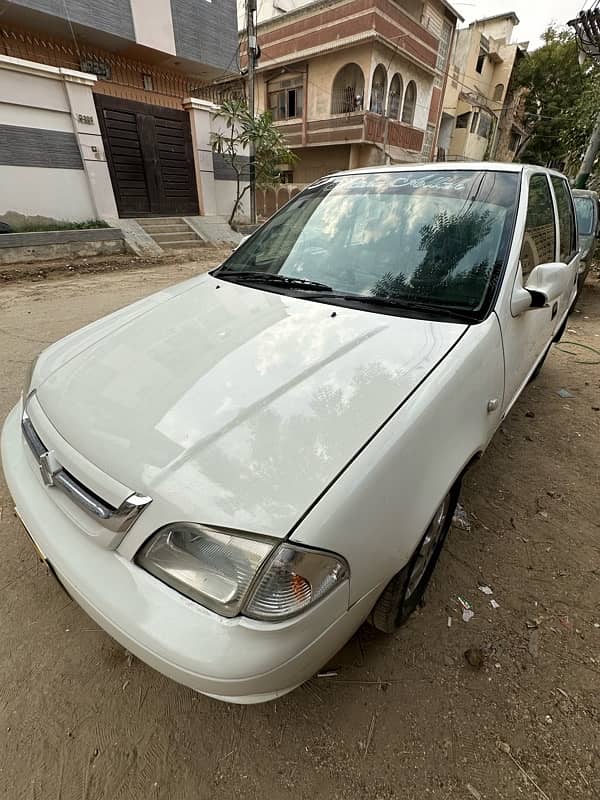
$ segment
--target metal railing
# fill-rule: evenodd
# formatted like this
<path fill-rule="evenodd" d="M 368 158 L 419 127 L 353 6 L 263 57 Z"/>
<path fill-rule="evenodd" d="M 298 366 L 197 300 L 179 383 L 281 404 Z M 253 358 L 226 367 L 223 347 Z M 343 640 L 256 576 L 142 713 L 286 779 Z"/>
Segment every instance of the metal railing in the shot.
<path fill-rule="evenodd" d="M 364 98 L 364 86 L 349 86 L 343 89 L 336 89 L 332 90 L 331 113 L 334 114 L 352 113 L 363 110 Z"/>

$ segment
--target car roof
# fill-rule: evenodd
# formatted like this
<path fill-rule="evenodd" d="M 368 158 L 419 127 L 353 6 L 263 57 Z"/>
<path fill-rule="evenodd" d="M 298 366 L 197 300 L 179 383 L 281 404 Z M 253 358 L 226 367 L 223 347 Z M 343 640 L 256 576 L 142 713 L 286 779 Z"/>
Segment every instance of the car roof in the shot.
<path fill-rule="evenodd" d="M 357 169 L 332 173 L 329 177 L 346 175 L 350 174 L 355 175 L 381 173 L 394 173 L 408 171 L 479 171 L 520 173 L 531 170 L 557 176 L 564 177 L 564 175 L 558 171 L 536 165 L 504 162 L 473 162 L 454 161 L 450 162 L 431 162 L 373 166 L 369 167 L 362 167 Z"/>

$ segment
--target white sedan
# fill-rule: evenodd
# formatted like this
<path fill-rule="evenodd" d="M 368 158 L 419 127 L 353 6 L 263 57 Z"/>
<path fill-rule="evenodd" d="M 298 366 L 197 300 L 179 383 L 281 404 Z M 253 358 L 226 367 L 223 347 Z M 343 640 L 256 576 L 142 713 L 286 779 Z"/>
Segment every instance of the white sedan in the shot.
<path fill-rule="evenodd" d="M 172 678 L 212 697 L 244 703 L 274 699 L 304 682 L 328 661 L 367 618 L 378 628 L 390 632 L 405 621 L 422 596 L 447 534 L 465 471 L 477 459 L 563 329 L 577 289 L 577 233 L 570 190 L 564 176 L 542 168 L 489 163 L 376 168 L 329 176 L 310 186 L 257 231 L 218 269 L 137 302 L 55 343 L 39 356 L 26 380 L 22 399 L 7 418 L 2 435 L 2 462 L 17 511 L 37 549 L 69 593 L 109 634 L 141 659 Z"/>

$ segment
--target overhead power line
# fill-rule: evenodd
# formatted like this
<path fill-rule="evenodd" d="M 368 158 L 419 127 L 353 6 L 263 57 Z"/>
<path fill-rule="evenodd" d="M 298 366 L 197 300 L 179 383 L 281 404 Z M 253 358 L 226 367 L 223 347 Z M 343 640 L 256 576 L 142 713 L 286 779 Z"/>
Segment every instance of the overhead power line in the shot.
<path fill-rule="evenodd" d="M 594 0 L 592 6 L 587 10 L 581 10 L 576 18 L 569 21 L 568 25 L 574 29 L 580 49 L 587 55 L 596 59 L 600 57 L 600 15 L 599 0 Z"/>

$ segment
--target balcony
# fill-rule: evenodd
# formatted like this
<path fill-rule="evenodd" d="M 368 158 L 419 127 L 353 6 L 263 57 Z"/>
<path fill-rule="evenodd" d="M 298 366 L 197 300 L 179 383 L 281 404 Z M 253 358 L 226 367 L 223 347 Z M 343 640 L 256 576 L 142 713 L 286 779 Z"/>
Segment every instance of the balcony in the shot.
<path fill-rule="evenodd" d="M 342 115 L 334 115 L 324 120 L 308 121 L 304 135 L 302 122 L 291 121 L 278 124 L 285 136 L 288 146 L 293 149 L 305 146 L 342 144 L 346 143 L 383 144 L 385 139 L 387 146 L 401 148 L 413 153 L 420 153 L 423 145 L 424 131 L 401 122 L 371 112 L 358 111 Z"/>
<path fill-rule="evenodd" d="M 364 138 L 366 142 L 382 143 L 386 137 L 385 129 L 387 123 L 387 142 L 389 146 L 399 147 L 412 152 L 420 153 L 423 145 L 424 131 L 401 122 L 370 113 L 364 113 Z"/>

